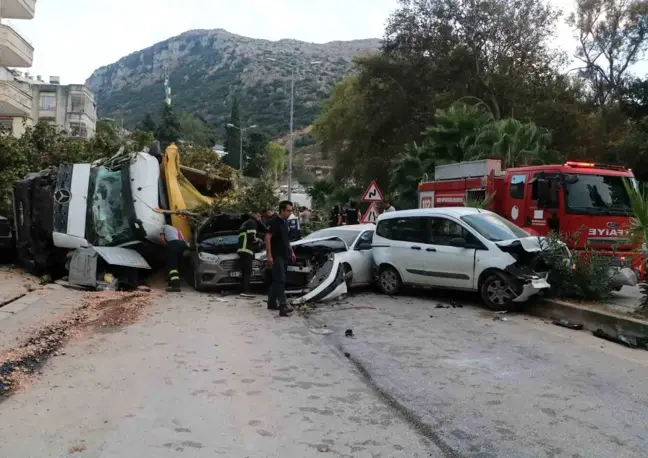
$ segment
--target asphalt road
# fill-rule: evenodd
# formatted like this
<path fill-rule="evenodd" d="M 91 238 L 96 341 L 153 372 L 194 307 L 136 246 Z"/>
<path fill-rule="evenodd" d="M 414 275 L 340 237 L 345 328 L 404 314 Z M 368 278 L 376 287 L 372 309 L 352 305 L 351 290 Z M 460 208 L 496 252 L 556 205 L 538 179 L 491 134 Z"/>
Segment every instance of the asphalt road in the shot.
<path fill-rule="evenodd" d="M 453 308 L 436 308 L 439 303 L 448 304 L 431 293 L 420 293 L 419 297 L 392 298 L 370 294 L 359 295 L 336 307 L 322 308 L 310 320 L 332 331 L 329 344 L 347 353 L 373 386 L 396 408 L 407 415 L 423 435 L 437 445 L 446 456 L 512 457 L 646 457 L 648 448 L 648 352 L 630 349 L 598 339 L 583 331 L 573 331 L 524 315 L 497 315 L 472 305 Z M 343 337 L 347 329 L 353 330 L 354 338 Z"/>
<path fill-rule="evenodd" d="M 338 456 L 343 457 L 645 457 L 648 446 L 647 394 L 648 352 L 630 349 L 520 315 L 497 315 L 505 320 L 493 321 L 493 314 L 473 305 L 454 308 L 435 308 L 457 297 L 442 298 L 426 293 L 395 298 L 365 292 L 330 306 L 319 308 L 311 317 L 282 319 L 264 309 L 260 299 L 242 300 L 187 292 L 159 297 L 139 323 L 75 340 L 44 366 L 42 376 L 25 390 L 0 403 L 0 456 L 28 458 L 65 457 L 284 457 Z M 355 337 L 344 337 L 349 328 Z"/>
<path fill-rule="evenodd" d="M 0 403 L 0 457 L 40 458 L 72 456 L 109 458 L 174 457 L 306 457 L 327 456 L 350 457 L 443 457 L 442 452 L 417 432 L 405 418 L 396 414 L 365 382 L 352 363 L 330 347 L 325 336 L 312 332 L 300 316 L 281 320 L 258 301 L 229 299 L 224 303 L 212 296 L 189 293 L 162 296 L 149 308 L 149 314 L 136 324 L 74 340 L 44 366 L 42 376 L 26 389 Z"/>

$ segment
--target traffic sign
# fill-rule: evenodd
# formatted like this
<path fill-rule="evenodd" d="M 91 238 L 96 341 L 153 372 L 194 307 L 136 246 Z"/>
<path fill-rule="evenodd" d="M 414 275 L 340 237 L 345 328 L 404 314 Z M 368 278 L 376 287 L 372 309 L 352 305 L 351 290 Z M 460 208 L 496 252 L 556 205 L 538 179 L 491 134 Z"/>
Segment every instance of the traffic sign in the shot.
<path fill-rule="evenodd" d="M 384 200 L 382 194 L 375 181 L 372 181 L 366 190 L 361 200 L 365 202 L 381 202 Z"/>
<path fill-rule="evenodd" d="M 364 214 L 362 218 L 362 223 L 375 223 L 380 213 L 377 204 L 373 201 L 367 210 Z"/>

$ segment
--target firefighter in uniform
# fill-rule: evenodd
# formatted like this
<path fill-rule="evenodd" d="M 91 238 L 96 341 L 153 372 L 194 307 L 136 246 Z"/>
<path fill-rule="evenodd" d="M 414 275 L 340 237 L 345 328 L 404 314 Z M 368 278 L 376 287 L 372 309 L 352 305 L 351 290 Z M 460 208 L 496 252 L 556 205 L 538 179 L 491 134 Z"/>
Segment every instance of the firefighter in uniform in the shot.
<path fill-rule="evenodd" d="M 254 253 L 259 250 L 262 245 L 262 240 L 257 236 L 261 232 L 265 232 L 265 227 L 261 221 L 261 212 L 255 212 L 240 226 L 239 231 L 238 248 L 237 252 L 242 272 L 241 277 L 241 290 L 240 295 L 243 297 L 253 297 L 250 293 L 250 286 L 253 270 Z"/>
<path fill-rule="evenodd" d="M 168 283 L 167 292 L 180 292 L 181 290 L 179 267 L 184 252 L 188 247 L 188 246 L 180 230 L 171 225 L 164 225 L 162 228 L 161 237 L 167 248 L 167 261 Z"/>

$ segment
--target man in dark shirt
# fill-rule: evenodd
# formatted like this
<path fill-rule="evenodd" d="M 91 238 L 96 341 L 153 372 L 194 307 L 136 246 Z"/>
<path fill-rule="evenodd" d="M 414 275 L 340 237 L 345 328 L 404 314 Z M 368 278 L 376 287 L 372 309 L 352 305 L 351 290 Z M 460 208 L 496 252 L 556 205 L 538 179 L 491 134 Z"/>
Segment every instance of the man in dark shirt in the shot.
<path fill-rule="evenodd" d="M 286 273 L 288 262 L 295 262 L 295 255 L 290 244 L 287 220 L 292 213 L 293 207 L 291 201 L 282 201 L 279 205 L 279 213 L 274 215 L 267 225 L 268 229 L 265 236 L 265 242 L 268 264 L 272 271 L 272 284 L 269 291 L 268 302 L 268 309 L 273 310 L 279 310 L 279 314 L 282 318 L 288 316 L 294 310 L 288 307 L 285 293 Z"/>
<path fill-rule="evenodd" d="M 260 233 L 265 232 L 264 227 L 260 221 L 262 215 L 258 212 L 254 212 L 239 228 L 238 248 L 237 252 L 241 268 L 241 291 L 240 295 L 243 297 L 253 297 L 250 293 L 250 283 L 253 272 L 253 267 L 254 253 L 260 250 L 263 243 L 258 237 Z"/>
<path fill-rule="evenodd" d="M 358 224 L 361 218 L 361 215 L 354 201 L 350 201 L 349 207 L 346 211 L 346 225 L 354 225 Z"/>

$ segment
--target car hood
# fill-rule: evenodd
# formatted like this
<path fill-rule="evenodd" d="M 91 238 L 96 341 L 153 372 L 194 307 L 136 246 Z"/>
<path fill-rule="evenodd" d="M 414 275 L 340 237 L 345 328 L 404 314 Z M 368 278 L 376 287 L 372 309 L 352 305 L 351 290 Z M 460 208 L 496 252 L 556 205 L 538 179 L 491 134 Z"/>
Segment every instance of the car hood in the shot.
<path fill-rule="evenodd" d="M 521 238 L 498 242 L 494 242 L 502 251 L 510 253 L 515 252 L 523 251 L 529 253 L 534 253 L 542 251 L 542 247 L 541 242 L 542 238 L 535 236 L 530 236 Z"/>
<path fill-rule="evenodd" d="M 336 239 L 341 241 L 347 249 L 348 251 L 348 246 L 344 240 L 339 237 L 335 236 L 331 236 L 329 237 L 325 237 L 309 239 L 302 239 L 291 243 L 291 246 L 295 247 L 296 246 L 301 246 L 310 244 L 321 241 L 336 240 Z"/>

